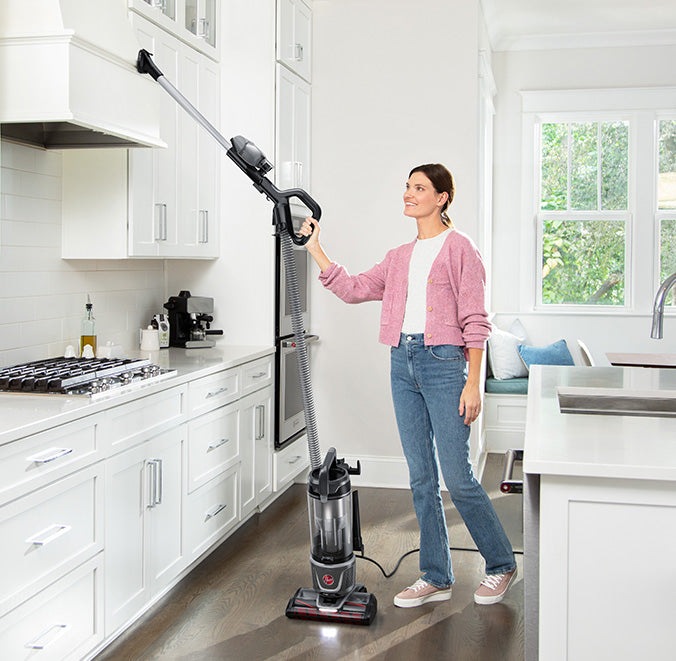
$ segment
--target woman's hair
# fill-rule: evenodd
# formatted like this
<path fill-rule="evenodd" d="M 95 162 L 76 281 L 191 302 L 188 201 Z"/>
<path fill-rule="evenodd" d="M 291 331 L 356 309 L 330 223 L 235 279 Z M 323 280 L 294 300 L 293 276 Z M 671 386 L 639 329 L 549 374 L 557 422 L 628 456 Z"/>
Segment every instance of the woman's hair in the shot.
<path fill-rule="evenodd" d="M 452 175 L 448 169 L 442 164 L 424 164 L 413 168 L 409 174 L 409 177 L 416 172 L 421 172 L 430 180 L 437 194 L 444 192 L 448 192 L 448 198 L 441 210 L 442 222 L 451 228 L 452 222 L 449 216 L 447 215 L 446 210 L 454 198 L 454 180 Z"/>

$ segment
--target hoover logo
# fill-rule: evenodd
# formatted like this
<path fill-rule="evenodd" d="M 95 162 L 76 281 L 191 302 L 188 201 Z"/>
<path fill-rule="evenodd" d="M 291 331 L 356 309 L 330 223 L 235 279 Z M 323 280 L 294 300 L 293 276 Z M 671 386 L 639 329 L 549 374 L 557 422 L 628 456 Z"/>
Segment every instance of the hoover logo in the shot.
<path fill-rule="evenodd" d="M 334 577 L 329 574 L 325 574 L 322 578 L 322 580 L 325 584 L 325 585 L 329 586 L 333 585 L 334 581 Z"/>

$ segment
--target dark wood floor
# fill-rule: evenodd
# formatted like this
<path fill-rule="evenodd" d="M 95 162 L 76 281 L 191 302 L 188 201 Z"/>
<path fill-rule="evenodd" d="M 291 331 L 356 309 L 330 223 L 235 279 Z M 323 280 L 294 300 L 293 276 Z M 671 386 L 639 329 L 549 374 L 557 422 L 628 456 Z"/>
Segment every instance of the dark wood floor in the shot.
<path fill-rule="evenodd" d="M 393 661 L 413 659 L 451 659 L 459 661 L 520 661 L 524 658 L 523 633 L 523 581 L 519 579 L 502 603 L 490 606 L 475 606 L 472 594 L 483 577 L 483 560 L 476 551 L 453 551 L 455 582 L 452 599 L 407 610 L 393 607 L 393 596 L 419 577 L 417 553 L 406 557 L 394 577 L 385 579 L 377 567 L 363 560 L 357 560 L 357 579 L 378 597 L 378 613 L 372 626 L 335 625 L 287 619 L 284 614 L 286 603 L 299 586 L 310 587 L 309 540 L 305 487 L 296 485 L 235 533 L 119 639 L 98 656 L 96 661 L 170 659 L 193 661 L 228 660 L 234 661 L 371 659 Z M 364 551 L 391 572 L 400 556 L 418 545 L 418 531 L 409 490 L 359 488 Z M 498 489 L 502 457 L 490 454 L 483 480 L 515 549 L 522 550 L 521 495 L 502 495 Z M 446 506 L 451 546 L 463 548 L 475 547 L 451 503 Z M 522 555 L 516 557 L 521 572 Z"/>

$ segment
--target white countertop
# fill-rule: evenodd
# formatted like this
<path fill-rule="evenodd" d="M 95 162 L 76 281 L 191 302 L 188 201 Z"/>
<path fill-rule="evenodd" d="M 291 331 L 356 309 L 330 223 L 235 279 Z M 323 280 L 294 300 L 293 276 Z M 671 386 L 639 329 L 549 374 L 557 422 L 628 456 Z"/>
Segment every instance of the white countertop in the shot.
<path fill-rule="evenodd" d="M 676 390 L 676 369 L 650 369 L 638 367 L 567 367 L 533 366 L 530 373 L 523 471 L 530 474 L 661 480 L 676 481 L 676 418 L 637 416 L 576 414 L 560 412 L 556 390 L 558 386 L 575 386 L 609 388 L 618 388 L 624 390 Z"/>
<path fill-rule="evenodd" d="M 108 398 L 92 400 L 84 395 L 75 397 L 50 394 L 0 393 L 0 445 L 101 411 L 187 382 L 192 380 L 272 354 L 276 351 L 273 346 L 220 346 L 206 349 L 189 349 L 169 348 L 154 352 L 139 352 L 135 355 L 125 356 L 132 358 L 147 358 L 164 368 L 178 371 L 175 376 L 124 394 L 112 394 Z"/>

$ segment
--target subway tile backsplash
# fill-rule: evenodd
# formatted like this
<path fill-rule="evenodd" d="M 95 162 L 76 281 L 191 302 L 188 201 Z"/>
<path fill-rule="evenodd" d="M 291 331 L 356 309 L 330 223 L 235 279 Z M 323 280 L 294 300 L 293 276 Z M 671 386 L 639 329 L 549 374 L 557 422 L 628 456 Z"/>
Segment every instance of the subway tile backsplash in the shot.
<path fill-rule="evenodd" d="M 153 314 L 161 311 L 165 300 L 164 261 L 156 260 L 61 260 L 61 154 L 0 141 L 0 366 L 61 355 L 69 343 L 77 346 L 87 293 L 94 305 L 99 346 L 109 341 L 121 345 L 126 352 L 138 349 L 138 329 L 147 326 Z M 96 218 L 92 218 L 92 231 L 96 233 Z"/>

